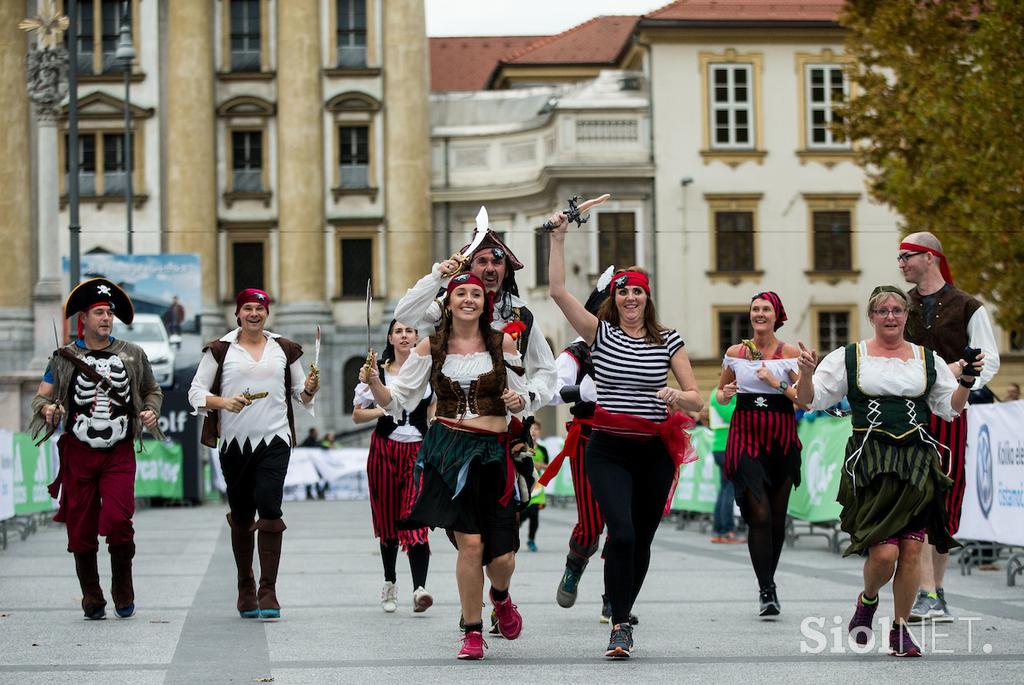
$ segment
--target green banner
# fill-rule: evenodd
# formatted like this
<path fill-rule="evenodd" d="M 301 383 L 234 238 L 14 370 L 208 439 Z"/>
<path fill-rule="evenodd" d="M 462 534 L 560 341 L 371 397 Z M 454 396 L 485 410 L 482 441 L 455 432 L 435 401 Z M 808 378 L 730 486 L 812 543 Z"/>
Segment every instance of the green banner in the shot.
<path fill-rule="evenodd" d="M 165 443 L 146 439 L 143 451 L 136 453 L 135 497 L 157 497 L 179 499 L 183 497 L 182 465 L 182 445 L 173 443 Z"/>
<path fill-rule="evenodd" d="M 813 522 L 833 521 L 839 518 L 841 506 L 836 502 L 846 445 L 852 431 L 850 417 L 819 416 L 811 420 L 799 421 L 798 432 L 802 445 L 801 485 L 792 492 L 789 503 L 788 513 L 796 519 Z"/>
<path fill-rule="evenodd" d="M 705 427 L 699 426 L 690 431 L 691 443 L 699 457 L 697 461 L 681 466 L 679 480 L 671 504 L 671 509 L 704 513 L 713 513 L 720 485 L 720 470 L 715 463 L 712 452 L 713 442 L 713 432 Z"/>
<path fill-rule="evenodd" d="M 15 515 L 52 511 L 57 503 L 49 497 L 47 487 L 56 476 L 55 454 L 56 450 L 54 442 L 48 441 L 37 447 L 28 433 L 14 433 L 13 438 L 13 466 L 14 470 L 13 487 Z"/>

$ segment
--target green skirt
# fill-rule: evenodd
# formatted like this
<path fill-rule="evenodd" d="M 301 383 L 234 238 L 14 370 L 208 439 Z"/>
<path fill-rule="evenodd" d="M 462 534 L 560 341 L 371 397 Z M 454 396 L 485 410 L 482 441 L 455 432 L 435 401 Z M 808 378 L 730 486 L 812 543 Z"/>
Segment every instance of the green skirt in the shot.
<path fill-rule="evenodd" d="M 924 528 L 931 543 L 942 553 L 961 545 L 948 533 L 944 494 L 952 487 L 952 480 L 940 469 L 938 453 L 934 447 L 917 439 L 902 443 L 893 443 L 870 436 L 865 442 L 862 435 L 855 434 L 848 440 L 837 500 L 843 507 L 840 519 L 842 530 L 850 535 L 851 542 L 843 556 L 865 552 L 872 546 L 907 531 Z M 845 461 L 861 446 L 863 440 L 864 446 L 855 463 L 848 466 Z"/>

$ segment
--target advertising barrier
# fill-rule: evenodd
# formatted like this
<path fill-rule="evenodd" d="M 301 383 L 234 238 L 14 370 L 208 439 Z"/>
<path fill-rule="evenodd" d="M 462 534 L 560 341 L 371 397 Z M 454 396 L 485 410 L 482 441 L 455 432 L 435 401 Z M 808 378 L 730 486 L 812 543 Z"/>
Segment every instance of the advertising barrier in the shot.
<path fill-rule="evenodd" d="M 969 406 L 967 421 L 966 483 L 958 538 L 994 542 L 1010 545 L 1024 545 L 1024 433 L 1021 428 L 1024 424 L 1024 400 L 1004 403 Z"/>

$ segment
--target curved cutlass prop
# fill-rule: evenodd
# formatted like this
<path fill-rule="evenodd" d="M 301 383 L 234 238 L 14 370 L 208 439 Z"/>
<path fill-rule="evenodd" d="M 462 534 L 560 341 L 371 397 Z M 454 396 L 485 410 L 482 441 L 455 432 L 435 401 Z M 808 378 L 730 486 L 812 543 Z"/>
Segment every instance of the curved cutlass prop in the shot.
<path fill-rule="evenodd" d="M 583 216 L 583 214 L 593 207 L 602 203 L 611 198 L 610 194 L 604 194 L 600 196 L 580 203 L 579 204 L 580 196 L 574 196 L 568 200 L 569 208 L 563 211 L 569 223 L 575 223 L 580 227 L 589 220 L 590 216 Z M 545 221 L 541 228 L 550 233 L 557 227 L 549 221 Z"/>
<path fill-rule="evenodd" d="M 366 288 L 366 323 L 367 355 L 365 364 L 366 376 L 369 380 L 369 374 L 376 362 L 375 353 L 371 345 L 371 335 L 370 312 L 372 301 L 372 281 L 368 278 Z"/>
<path fill-rule="evenodd" d="M 462 270 L 483 241 L 487 233 L 489 226 L 489 219 L 487 209 L 482 205 L 475 219 L 476 224 L 472 240 L 463 252 L 453 254 L 451 258 L 459 263 L 459 267 L 456 271 L 450 272 L 442 272 L 442 276 L 449 277 Z"/>

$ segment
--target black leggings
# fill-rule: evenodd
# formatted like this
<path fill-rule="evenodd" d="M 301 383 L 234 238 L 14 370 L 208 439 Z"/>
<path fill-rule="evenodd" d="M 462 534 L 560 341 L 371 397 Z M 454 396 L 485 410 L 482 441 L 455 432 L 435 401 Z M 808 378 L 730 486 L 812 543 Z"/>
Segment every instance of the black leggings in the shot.
<path fill-rule="evenodd" d="M 612 622 L 616 624 L 628 622 L 634 602 L 641 588 L 649 566 L 651 545 L 662 516 L 675 469 L 673 462 L 660 439 L 640 440 L 618 436 L 595 429 L 588 444 L 586 456 L 586 471 L 592 490 L 608 529 L 608 539 L 605 544 L 605 589 L 612 608 Z"/>
<path fill-rule="evenodd" d="M 415 544 L 409 546 L 407 550 L 414 589 L 421 587 L 425 587 L 429 564 L 430 551 L 428 544 Z M 380 542 L 380 547 L 384 571 L 385 581 L 395 583 L 397 578 L 396 568 L 399 545 L 398 541 Z"/>
<path fill-rule="evenodd" d="M 738 503 L 744 519 L 748 527 L 747 541 L 750 556 L 760 589 L 764 589 L 774 585 L 774 576 L 785 540 L 788 503 L 793 485 L 792 478 L 785 478 L 777 487 L 771 488 L 766 485 L 764 493 L 756 494 L 753 489 L 747 489 Z"/>
<path fill-rule="evenodd" d="M 520 527 L 524 521 L 529 519 L 528 536 L 528 540 L 535 541 L 537 532 L 539 527 L 539 505 L 535 504 L 531 504 L 520 514 Z"/>

